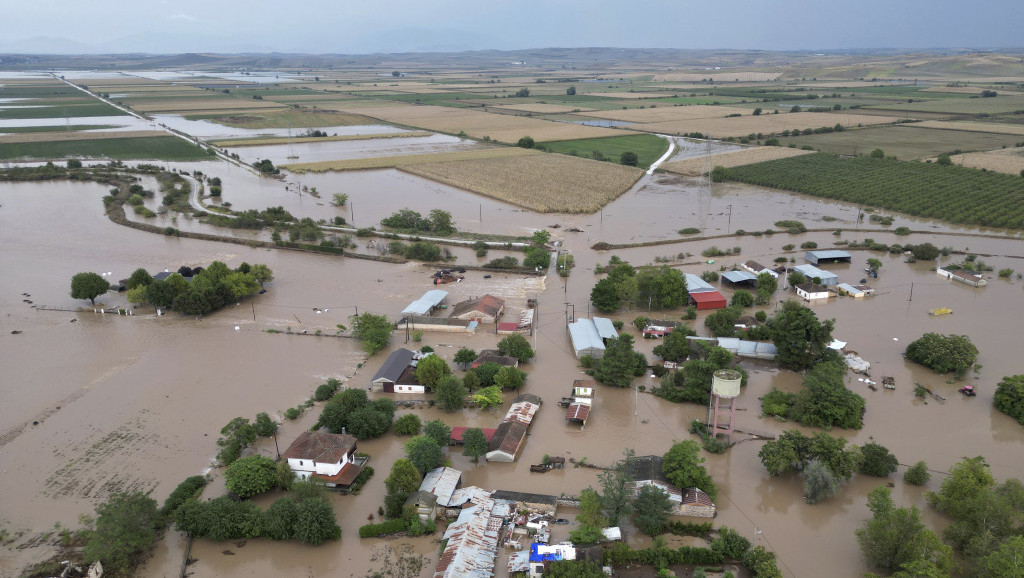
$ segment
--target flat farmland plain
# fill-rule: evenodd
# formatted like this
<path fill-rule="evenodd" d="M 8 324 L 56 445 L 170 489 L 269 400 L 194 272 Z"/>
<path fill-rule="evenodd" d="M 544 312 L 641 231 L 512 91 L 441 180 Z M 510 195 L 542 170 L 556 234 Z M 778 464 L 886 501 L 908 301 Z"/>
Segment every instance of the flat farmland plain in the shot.
<path fill-rule="evenodd" d="M 467 160 L 473 160 L 536 155 L 543 154 L 539 151 L 515 147 L 497 147 L 493 147 L 464 151 L 408 155 L 398 155 L 306 163 L 287 164 L 281 167 L 297 173 L 376 169 L 400 167 L 401 168 L 425 164 Z"/>
<path fill-rule="evenodd" d="M 753 147 L 735 151 L 729 151 L 710 155 L 710 162 L 712 166 L 722 166 L 728 168 L 772 160 L 813 153 L 812 151 L 783 147 Z M 661 168 L 669 172 L 686 176 L 698 176 L 702 174 L 705 164 L 705 157 L 697 157 L 664 163 Z"/>
<path fill-rule="evenodd" d="M 881 148 L 885 153 L 903 160 L 930 158 L 946 152 L 957 150 L 991 150 L 1006 146 L 1013 146 L 1022 140 L 1022 136 L 981 132 L 928 128 L 920 127 L 921 123 L 913 123 L 820 134 L 779 138 L 782 145 L 810 146 L 823 151 L 841 154 L 866 154 L 876 148 Z"/>
<path fill-rule="evenodd" d="M 951 156 L 952 163 L 959 165 L 1015 175 L 1021 175 L 1024 170 L 1024 146 L 993 151 L 961 154 Z"/>

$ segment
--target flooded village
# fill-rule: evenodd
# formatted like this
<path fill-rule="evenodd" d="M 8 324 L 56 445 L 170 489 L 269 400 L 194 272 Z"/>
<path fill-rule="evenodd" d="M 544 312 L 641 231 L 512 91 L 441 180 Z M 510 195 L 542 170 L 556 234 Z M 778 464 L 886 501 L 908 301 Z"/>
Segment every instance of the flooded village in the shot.
<path fill-rule="evenodd" d="M 203 476 L 196 504 L 236 499 L 265 512 L 297 494 L 276 486 L 241 496 L 222 460 L 226 423 L 266 413 L 275 432 L 240 446 L 241 460 L 256 456 L 318 484 L 341 533 L 320 543 L 270 537 L 266 527 L 247 537 L 190 536 L 169 521 L 134 576 L 539 576 L 561 560 L 588 560 L 617 576 L 653 576 L 659 570 L 635 553 L 660 549 L 687 553 L 669 567 L 678 576 L 776 576 L 711 547 L 732 529 L 753 547 L 773 554 L 779 576 L 859 576 L 876 569 L 863 557 L 855 531 L 872 518 L 867 495 L 882 485 L 896 506 L 917 507 L 924 525 L 940 536 L 951 519 L 927 501 L 961 460 L 982 455 L 995 480 L 1024 479 L 1024 428 L 992 405 L 999 380 L 1022 373 L 1014 337 L 1021 313 L 1024 240 L 1019 229 L 962 224 L 734 181 L 714 182 L 708 171 L 637 170 L 633 184 L 595 211 L 539 211 L 392 164 L 349 170 L 263 174 L 250 166 L 266 158 L 274 165 L 465 153 L 494 146 L 453 130 L 396 138 L 418 124 L 395 121 L 327 128 L 364 139 L 293 143 L 290 129 L 276 136 L 168 114 L 146 128 L 190 135 L 225 158 L 123 161 L 130 167 L 152 163 L 190 184 L 192 211 L 165 210 L 161 194 L 142 196 L 120 224 L 108 216 L 111 185 L 62 179 L 0 183 L 0 393 L 0 575 L 16 576 L 66 550 L 72 534 L 113 494 L 142 492 L 162 504 L 188 476 Z M 800 372 L 780 367 L 776 342 L 764 328 L 795 303 L 834 324 L 828 345 L 846 363 L 841 383 L 863 399 L 862 428 L 814 427 L 768 413 L 761 401 L 771 391 L 797 395 L 814 364 Z M 881 444 L 899 461 L 895 472 L 880 477 L 854 472 L 829 499 L 810 504 L 804 479 L 794 471 L 772 476 L 758 452 L 793 429 L 810 437 L 823 431 L 852 445 Z M 217 310 L 196 314 L 129 300 L 115 285 L 140 268 L 165 279 L 181 267 L 206 269 L 217 261 L 237 275 L 263 263 L 273 278 Z M 646 533 L 632 516 L 606 520 L 597 539 L 572 541 L 593 524 L 586 489 L 604 492 L 617 474 L 631 498 L 649 491 L 666 496 L 669 531 Z M 596 303 L 595 287 L 619 263 L 675 272 L 685 281 L 684 299 L 667 307 L 630 297 L 611 308 Z M 978 356 L 960 379 L 906 359 L 907 346 L 929 333 L 969 336 Z M 656 393 L 711 345 L 728 351 L 728 369 L 716 371 L 702 400 L 676 403 Z M 672 484 L 664 463 L 677 443 L 705 443 L 694 421 L 729 446 L 720 453 L 698 450 L 714 491 Z M 225 221 L 272 207 L 314 224 L 319 253 L 275 226 L 237 228 Z M 455 234 L 388 228 L 380 222 L 404 210 L 447 213 Z M 345 416 L 343 428 L 327 425 L 339 395 L 390 414 L 383 432 Z M 626 335 L 643 359 L 622 385 L 599 380 L 604 354 L 616 355 Z M 763 274 L 777 281 L 763 302 L 747 304 L 720 335 L 705 321 L 758 291 Z M 68 294 L 73 274 L 94 271 L 115 286 L 89 302 Z M 677 163 L 711 154 L 708 140 L 663 135 Z M 369 354 L 356 323 L 378 316 L 387 321 L 387 337 Z M 437 243 L 447 260 L 403 258 L 397 244 Z M 438 459 L 422 462 L 409 445 L 426 445 L 438 420 L 444 424 Z M 683 357 L 659 355 L 672 332 L 688 335 Z M 944 250 L 932 260 L 888 246 L 928 243 Z M 932 479 L 923 486 L 904 482 L 904 472 L 924 460 Z M 256 137 L 277 139 L 272 145 L 234 146 L 210 142 Z M 70 74 L 65 79 L 80 85 L 102 84 L 106 75 Z M 12 74 L 0 78 L 0 87 L 53 77 Z M 455 385 L 418 370 L 438 360 Z M 162 190 L 155 173 L 134 175 L 146 191 Z M 538 250 L 548 258 L 532 269 L 518 262 Z M 415 483 L 396 491 L 407 460 Z M 11 160 L 2 169 L 41 166 L 45 161 Z M 449 410 L 439 390 L 459 386 Z M 982 260 L 976 275 L 953 266 Z M 487 266 L 512 256 L 513 267 Z M 727 154 L 739 145 L 714 141 Z"/>

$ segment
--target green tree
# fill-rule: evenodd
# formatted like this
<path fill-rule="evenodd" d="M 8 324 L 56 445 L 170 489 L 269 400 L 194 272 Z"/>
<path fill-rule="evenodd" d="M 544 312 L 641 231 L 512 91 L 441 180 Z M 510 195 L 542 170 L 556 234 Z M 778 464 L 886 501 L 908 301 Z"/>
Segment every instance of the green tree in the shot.
<path fill-rule="evenodd" d="M 424 425 L 423 435 L 433 440 L 440 447 L 446 447 L 450 444 L 451 436 L 451 427 L 443 421 L 439 419 L 435 419 L 428 422 Z"/>
<path fill-rule="evenodd" d="M 471 392 L 475 390 L 480 388 L 481 384 L 480 379 L 477 374 L 475 370 L 469 370 L 463 377 L 462 382 L 466 389 Z"/>
<path fill-rule="evenodd" d="M 936 260 L 942 251 L 931 243 L 923 243 L 918 245 L 914 245 L 910 250 L 915 259 L 920 260 Z"/>
<path fill-rule="evenodd" d="M 82 272 L 74 275 L 71 280 L 71 292 L 70 296 L 75 299 L 89 299 L 94 306 L 95 304 L 95 298 L 107 292 L 111 284 L 98 274 L 91 272 Z"/>
<path fill-rule="evenodd" d="M 646 305 L 650 308 L 657 309 L 669 309 L 683 306 L 687 303 L 688 297 L 685 276 L 681 271 L 667 266 L 660 267 L 645 267 L 638 270 L 635 276 L 638 302 L 641 306 Z"/>
<path fill-rule="evenodd" d="M 406 455 L 422 476 L 428 471 L 443 464 L 444 459 L 441 447 L 434 439 L 425 435 L 414 437 L 404 444 Z M 426 427 L 431 426 L 429 421 Z"/>
<path fill-rule="evenodd" d="M 742 560 L 750 548 L 750 541 L 741 535 L 735 530 L 726 526 L 719 528 L 719 537 L 711 542 L 711 546 L 712 550 L 721 553 L 724 560 Z"/>
<path fill-rule="evenodd" d="M 517 145 L 522 148 L 532 149 L 535 145 L 535 142 L 533 138 L 529 136 L 523 136 L 518 140 Z"/>
<path fill-rule="evenodd" d="M 952 160 L 948 154 L 941 154 L 937 157 L 936 164 L 943 166 L 948 166 L 952 165 Z"/>
<path fill-rule="evenodd" d="M 538 229 L 533 232 L 531 238 L 531 242 L 536 245 L 542 247 L 546 245 L 550 240 L 551 236 L 550 232 L 544 229 Z"/>
<path fill-rule="evenodd" d="M 529 89 L 525 88 L 520 88 L 515 94 L 516 97 L 529 97 L 530 93 Z"/>
<path fill-rule="evenodd" d="M 591 301 L 599 312 L 606 313 L 611 313 L 617 311 L 620 306 L 620 298 L 617 283 L 609 277 L 597 281 L 591 292 Z"/>
<path fill-rule="evenodd" d="M 952 553 L 949 547 L 943 544 L 920 520 L 920 514 L 916 507 L 908 508 L 896 507 L 891 498 L 889 489 L 881 485 L 868 494 L 868 507 L 874 516 L 856 531 L 858 544 L 869 567 L 888 573 L 891 573 L 919 561 L 930 561 L 947 572 L 947 577 L 952 561 Z"/>
<path fill-rule="evenodd" d="M 710 174 L 712 182 L 723 182 L 729 179 L 729 172 L 727 168 L 723 166 L 715 165 Z"/>
<path fill-rule="evenodd" d="M 230 465 L 225 472 L 225 483 L 228 490 L 241 498 L 248 498 L 265 492 L 275 487 L 277 478 L 276 464 L 272 459 L 259 455 L 239 458 Z"/>
<path fill-rule="evenodd" d="M 471 457 L 476 464 L 479 458 L 486 455 L 488 448 L 488 444 L 485 433 L 479 428 L 468 428 L 463 434 L 463 455 L 467 457 Z"/>
<path fill-rule="evenodd" d="M 494 379 L 497 373 L 501 370 L 502 366 L 493 362 L 487 362 L 477 366 L 473 371 L 482 386 L 487 387 L 494 385 Z"/>
<path fill-rule="evenodd" d="M 274 435 L 278 428 L 278 424 L 270 418 L 270 416 L 265 412 L 259 412 L 256 417 L 254 429 L 258 437 L 270 437 Z"/>
<path fill-rule="evenodd" d="M 360 340 L 365 351 L 371 355 L 384 348 L 388 345 L 394 328 L 390 321 L 385 316 L 366 313 L 350 317 L 353 336 Z"/>
<path fill-rule="evenodd" d="M 576 522 L 580 525 L 577 529 L 570 532 L 570 540 L 577 545 L 589 545 L 598 543 L 604 539 L 602 529 L 608 526 L 608 521 L 601 511 L 601 498 L 592 488 L 586 488 L 580 493 L 579 502 L 579 513 L 576 517 Z"/>
<path fill-rule="evenodd" d="M 129 303 L 138 305 L 147 302 L 147 294 L 148 286 L 139 286 L 128 290 L 126 293 L 126 299 Z"/>
<path fill-rule="evenodd" d="M 897 470 L 898 464 L 897 458 L 886 448 L 876 443 L 872 442 L 861 446 L 861 452 L 863 456 L 863 461 L 860 466 L 859 472 L 868 475 L 878 477 L 886 477 Z"/>
<path fill-rule="evenodd" d="M 143 268 L 137 268 L 128 279 L 126 286 L 129 290 L 139 287 L 148 287 L 154 280 L 152 276 Z"/>
<path fill-rule="evenodd" d="M 653 348 L 653 353 L 666 361 L 677 361 L 684 358 L 689 354 L 690 348 L 690 341 L 687 336 L 697 335 L 691 327 L 680 325 L 675 328 L 663 338 L 662 343 Z"/>
<path fill-rule="evenodd" d="M 605 574 L 600 564 L 593 562 L 587 561 L 582 560 L 563 560 L 553 562 L 544 573 L 544 576 L 551 578 L 604 578 Z"/>
<path fill-rule="evenodd" d="M 992 578 L 1024 578 L 1024 536 L 1015 536 L 1003 542 L 990 554 L 981 560 L 981 567 L 985 572 L 986 576 Z"/>
<path fill-rule="evenodd" d="M 416 367 L 416 377 L 418 382 L 427 387 L 433 388 L 438 382 L 443 377 L 451 374 L 451 369 L 445 360 L 435 354 L 431 354 L 419 360 Z"/>
<path fill-rule="evenodd" d="M 879 148 L 877 148 L 872 150 L 869 156 L 873 158 L 881 159 L 885 157 L 884 151 Z"/>
<path fill-rule="evenodd" d="M 781 312 L 768 322 L 768 327 L 771 331 L 773 342 L 778 351 L 777 359 L 781 367 L 800 372 L 811 367 L 822 358 L 832 340 L 833 320 L 820 321 L 812 310 L 793 301 L 785 301 Z"/>
<path fill-rule="evenodd" d="M 638 157 L 636 153 L 631 151 L 624 151 L 620 156 L 620 164 L 628 166 L 638 166 Z"/>
<path fill-rule="evenodd" d="M 804 380 L 802 390 L 793 397 L 792 416 L 802 424 L 822 428 L 835 426 L 853 429 L 858 429 L 863 426 L 862 416 L 864 412 L 865 402 L 864 398 L 845 387 L 844 379 L 847 369 L 844 362 L 829 353 L 827 361 L 818 363 L 811 368 Z"/>
<path fill-rule="evenodd" d="M 877 272 L 883 265 L 882 261 L 878 259 L 874 258 L 868 258 L 867 263 L 868 269 L 873 272 Z"/>
<path fill-rule="evenodd" d="M 503 390 L 517 390 L 524 384 L 525 378 L 525 373 L 516 368 L 507 366 L 501 368 L 494 377 L 495 386 Z"/>
<path fill-rule="evenodd" d="M 904 481 L 912 485 L 925 485 L 929 480 L 931 476 L 930 472 L 928 470 L 926 462 L 920 461 L 908 468 L 904 475 Z"/>
<path fill-rule="evenodd" d="M 438 209 L 433 209 L 429 214 L 430 227 L 432 232 L 438 235 L 445 236 L 453 234 L 456 230 L 451 213 Z"/>
<path fill-rule="evenodd" d="M 802 272 L 793 270 L 787 276 L 787 281 L 790 286 L 795 286 L 803 284 L 809 280 L 807 278 Z"/>
<path fill-rule="evenodd" d="M 422 426 L 420 418 L 417 415 L 409 413 L 411 414 L 404 414 L 393 423 L 393 430 L 396 435 L 419 435 Z"/>
<path fill-rule="evenodd" d="M 734 293 L 731 301 L 731 305 L 747 308 L 753 306 L 755 302 L 755 298 L 754 295 L 747 291 L 742 289 L 738 289 Z"/>
<path fill-rule="evenodd" d="M 291 497 L 283 497 L 274 501 L 267 510 L 263 512 L 263 535 L 275 541 L 287 540 L 293 538 L 293 531 L 298 515 L 298 504 Z"/>
<path fill-rule="evenodd" d="M 465 367 L 469 366 L 478 356 L 476 351 L 470 348 L 462 347 L 456 353 L 453 359 L 454 363 L 460 366 Z"/>
<path fill-rule="evenodd" d="M 994 397 L 994 404 L 996 409 L 1017 420 L 1024 426 L 1024 375 L 1015 375 L 1013 376 L 1005 376 L 998 385 Z"/>
<path fill-rule="evenodd" d="M 399 458 L 393 464 L 389 475 L 385 480 L 386 491 L 390 493 L 403 494 L 407 495 L 418 490 L 422 479 L 421 475 L 411 460 L 404 458 Z"/>
<path fill-rule="evenodd" d="M 743 558 L 744 566 L 751 570 L 756 578 L 782 578 L 783 574 L 779 570 L 777 566 L 775 553 L 767 550 L 764 546 L 755 546 L 749 550 Z"/>
<path fill-rule="evenodd" d="M 216 443 L 221 449 L 216 458 L 225 466 L 229 466 L 240 457 L 242 451 L 254 442 L 257 436 L 255 429 L 246 418 L 237 417 L 230 421 L 221 431 L 221 436 Z"/>
<path fill-rule="evenodd" d="M 717 487 L 703 465 L 704 458 L 700 457 L 701 445 L 693 440 L 685 440 L 674 444 L 662 458 L 662 472 L 673 485 L 682 489 L 697 487 L 709 495 L 713 500 L 717 498 Z"/>
<path fill-rule="evenodd" d="M 765 272 L 758 275 L 756 283 L 757 303 L 761 305 L 767 304 L 770 300 L 771 296 L 778 290 L 778 281 L 776 277 L 770 273 Z"/>
<path fill-rule="evenodd" d="M 575 86 L 569 86 L 566 90 L 566 95 L 569 96 L 575 96 L 577 92 Z"/>
<path fill-rule="evenodd" d="M 352 435 L 361 440 L 379 437 L 387 432 L 392 423 L 392 414 L 381 410 L 373 405 L 367 404 L 353 410 L 347 417 L 347 431 Z"/>
<path fill-rule="evenodd" d="M 301 543 L 318 545 L 328 540 L 338 540 L 341 536 L 341 530 L 336 521 L 334 510 L 326 500 L 320 499 L 305 500 L 298 504 L 295 522 L 292 533 L 294 538 Z"/>
<path fill-rule="evenodd" d="M 83 552 L 86 562 L 101 561 L 106 571 L 128 575 L 142 555 L 152 547 L 157 535 L 157 530 L 162 522 L 155 500 L 140 492 L 112 494 L 108 500 L 96 508 L 95 530 L 87 532 L 87 539 Z"/>
<path fill-rule="evenodd" d="M 668 494 L 664 490 L 652 485 L 644 485 L 639 490 L 633 507 L 634 513 L 634 524 L 644 533 L 651 536 L 656 536 L 662 534 L 666 524 L 674 509 Z"/>
<path fill-rule="evenodd" d="M 816 504 L 832 497 L 838 493 L 839 485 L 839 480 L 833 472 L 825 465 L 817 461 L 810 461 L 801 473 L 804 483 L 804 493 L 809 504 Z"/>
<path fill-rule="evenodd" d="M 732 306 L 716 311 L 705 318 L 704 324 L 711 332 L 715 337 L 729 337 L 735 335 L 735 325 L 739 318 L 743 313 L 743 308 L 736 306 Z"/>
<path fill-rule="evenodd" d="M 515 333 L 505 337 L 499 341 L 497 346 L 500 353 L 507 356 L 514 357 L 521 362 L 526 362 L 535 357 L 535 353 L 528 340 L 521 334 Z"/>
<path fill-rule="evenodd" d="M 633 339 L 631 335 L 623 334 L 618 337 L 609 339 L 607 343 L 604 355 L 598 360 L 594 370 L 594 378 L 603 383 L 620 387 L 628 387 L 636 376 L 641 375 L 647 365 L 646 359 L 643 354 L 633 350 Z"/>
<path fill-rule="evenodd" d="M 633 486 L 627 470 L 627 464 L 635 459 L 635 451 L 627 448 L 624 452 L 622 459 L 615 463 L 612 469 L 603 471 L 598 477 L 602 488 L 600 495 L 601 503 L 601 509 L 610 524 L 618 525 L 632 514 Z"/>
<path fill-rule="evenodd" d="M 490 386 L 478 390 L 473 396 L 473 402 L 483 409 L 499 406 L 503 403 L 500 387 L 496 386 Z"/>
<path fill-rule="evenodd" d="M 967 335 L 942 335 L 934 333 L 926 333 L 922 337 L 908 345 L 905 354 L 908 359 L 930 368 L 939 373 L 954 372 L 957 377 L 963 377 L 969 367 L 976 361 L 978 350 Z"/>
<path fill-rule="evenodd" d="M 539 270 L 545 270 L 550 266 L 551 254 L 544 248 L 530 246 L 525 249 L 525 256 L 523 260 L 523 267 Z"/>
<path fill-rule="evenodd" d="M 343 429 L 347 427 L 350 414 L 356 409 L 369 403 L 368 396 L 364 390 L 355 388 L 343 390 L 335 395 L 325 404 L 317 423 L 318 427 L 326 427 L 333 433 L 341 433 Z"/>

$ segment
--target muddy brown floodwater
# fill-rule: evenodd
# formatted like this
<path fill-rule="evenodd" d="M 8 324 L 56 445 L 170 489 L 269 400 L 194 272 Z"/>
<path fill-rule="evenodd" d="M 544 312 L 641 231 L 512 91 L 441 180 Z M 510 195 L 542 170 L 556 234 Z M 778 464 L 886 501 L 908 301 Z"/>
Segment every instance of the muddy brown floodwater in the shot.
<path fill-rule="evenodd" d="M 0 525 L 14 540 L 0 551 L 0 576 L 52 555 L 53 539 L 39 539 L 58 522 L 68 528 L 113 492 L 139 489 L 162 501 L 185 476 L 212 471 L 207 497 L 224 493 L 220 469 L 210 469 L 219 429 L 232 418 L 266 411 L 274 415 L 303 402 L 324 379 L 334 377 L 363 388 L 388 352 L 368 360 L 352 339 L 308 336 L 318 329 L 330 335 L 358 309 L 392 316 L 431 287 L 428 268 L 417 264 L 395 265 L 152 235 L 112 224 L 102 213 L 103 186 L 78 183 L 0 184 L 0 462 Z M 979 232 L 896 216 L 896 224 L 936 232 L 903 238 L 878 230 L 854 232 L 855 206 L 742 186 L 722 186 L 709 193 L 693 181 L 655 174 L 596 215 L 540 215 L 394 171 L 306 176 L 301 184 L 317 187 L 327 199 L 317 199 L 284 184 L 224 164 L 192 163 L 174 166 L 223 176 L 225 197 L 238 209 L 281 204 L 297 215 L 328 218 L 342 210 L 328 206 L 330 192 L 349 192 L 358 225 L 366 226 L 404 206 L 451 209 L 460 228 L 515 234 L 555 223 L 582 228 L 585 233 L 554 232 L 577 258 L 577 268 L 567 281 L 550 274 L 542 285 L 537 279 L 469 272 L 464 283 L 446 286 L 452 301 L 489 292 L 504 296 L 514 312 L 530 297 L 539 297 L 538 358 L 524 367 L 530 375 L 524 390 L 545 398 L 521 458 L 515 463 L 473 464 L 454 449 L 449 455 L 469 486 L 571 495 L 598 483 L 595 470 L 570 468 L 541 475 L 527 469 L 548 453 L 610 465 L 629 447 L 639 454 L 664 453 L 675 440 L 689 439 L 688 422 L 705 414 L 704 406 L 671 404 L 649 394 L 598 386 L 595 409 L 585 431 L 566 425 L 555 403 L 580 374 L 565 331 L 566 310 L 585 317 L 594 268 L 612 255 L 588 249 L 595 241 L 626 242 L 678 237 L 675 230 L 693 225 L 713 234 L 737 229 L 764 230 L 782 218 L 797 218 L 814 228 L 824 215 L 838 218 L 845 239 L 874 238 L 882 242 L 924 242 L 995 255 L 983 259 L 992 266 L 1022 269 L 1023 241 L 938 234 Z M 884 256 L 877 296 L 864 300 L 840 299 L 812 305 L 819 317 L 836 319 L 836 335 L 873 364 L 872 375 L 894 375 L 896 391 L 871 391 L 851 373 L 846 383 L 868 401 L 863 430 L 833 432 L 861 445 L 872 438 L 891 449 L 904 465 L 923 460 L 940 473 L 967 456 L 984 455 L 998 478 L 1024 478 L 1024 428 L 992 408 L 993 387 L 1002 376 L 1021 372 L 1015 337 L 1024 293 L 1020 280 L 993 279 L 982 289 L 947 283 L 924 263 L 906 264 L 901 256 Z M 866 493 L 891 480 L 896 502 L 921 508 L 930 527 L 944 523 L 925 503 L 922 489 L 904 485 L 899 474 L 887 481 L 856 475 L 833 501 L 806 506 L 797 477 L 769 478 L 756 456 L 763 442 L 744 440 L 722 456 L 707 455 L 707 466 L 721 489 L 717 524 L 735 527 L 746 537 L 777 552 L 785 576 L 859 576 L 865 571 L 852 531 L 867 518 Z M 235 543 L 194 542 L 191 576 L 367 575 L 375 548 L 407 544 L 427 559 L 423 575 L 430 575 L 438 553 L 435 539 L 359 540 L 358 529 L 382 502 L 386 472 L 402 453 L 401 440 L 391 434 L 358 444 L 377 472 L 359 496 L 331 496 L 344 537 L 318 548 L 259 540 Z M 236 266 L 243 261 L 267 263 L 276 275 L 267 293 L 202 319 L 142 310 L 134 317 L 33 309 L 30 304 L 72 308 L 85 304 L 68 297 L 69 278 L 79 271 L 109 272 L 116 281 L 140 266 L 154 272 L 217 260 Z M 613 253 L 636 264 L 683 253 L 684 270 L 697 273 L 752 258 L 769 264 L 785 244 L 813 240 L 825 248 L 837 237 L 824 233 L 793 236 L 784 234 L 627 249 Z M 965 400 L 941 377 L 902 360 L 904 346 L 927 331 L 968 334 L 980 350 L 980 372 L 968 376 L 980 395 Z M 738 426 L 776 433 L 794 426 L 759 417 L 759 398 L 773 386 L 793 391 L 801 377 L 765 363 L 743 362 L 752 379 L 739 399 Z M 181 536 L 171 530 L 138 576 L 178 577 L 185 546 Z M 495 345 L 498 337 L 483 330 L 475 335 L 426 334 L 423 341 L 449 360 L 463 344 L 478 350 Z M 407 410 L 456 425 L 492 427 L 504 412 L 499 410 L 446 413 L 433 409 Z M 281 448 L 316 421 L 318 406 L 280 428 Z M 699 265 L 701 250 L 712 244 L 741 247 L 741 256 Z M 852 265 L 829 266 L 846 282 L 859 281 L 868 253 L 857 251 Z M 913 381 L 927 383 L 947 398 L 944 403 L 914 399 Z M 953 316 L 929 317 L 929 307 L 952 306 Z M 644 310 L 615 314 L 634 335 L 629 322 Z M 273 442 L 263 441 L 255 451 L 275 456 Z M 108 305 L 123 303 L 123 297 L 111 293 L 99 299 Z M 305 335 L 267 334 L 267 328 L 309 333 Z M 571 527 L 556 527 L 555 539 L 566 537 Z M 634 546 L 648 542 L 627 529 Z M 392 348 L 404 345 L 404 335 L 395 333 Z M 649 357 L 654 341 L 637 344 Z M 646 376 L 635 383 L 651 387 L 656 381 Z M 473 262 L 469 252 L 457 252 L 462 262 Z M 504 554 L 499 555 L 498 576 L 504 575 Z M 938 488 L 939 473 L 926 489 Z"/>

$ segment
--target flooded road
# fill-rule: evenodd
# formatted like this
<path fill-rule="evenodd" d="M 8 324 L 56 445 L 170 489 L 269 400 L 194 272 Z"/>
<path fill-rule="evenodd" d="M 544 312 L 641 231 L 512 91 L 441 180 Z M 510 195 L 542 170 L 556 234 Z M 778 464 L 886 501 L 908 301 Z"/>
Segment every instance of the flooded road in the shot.
<path fill-rule="evenodd" d="M 162 501 L 181 479 L 208 469 L 220 428 L 235 416 L 276 415 L 303 402 L 324 379 L 334 377 L 363 388 L 387 355 L 385 351 L 368 360 L 352 339 L 308 335 L 334 332 L 356 309 L 397 317 L 400 310 L 430 288 L 429 269 L 418 264 L 394 265 L 153 235 L 112 224 L 102 213 L 103 186 L 77 183 L 0 184 L 0 372 L 0 526 L 18 539 L 0 551 L 0 576 L 50 555 L 49 547 L 15 548 L 58 523 L 72 527 L 113 491 L 139 489 Z M 588 249 L 596 241 L 625 242 L 671 237 L 681 227 L 700 226 L 706 233 L 765 229 L 781 218 L 795 218 L 814 228 L 824 215 L 838 218 L 846 239 L 933 244 L 997 255 L 983 259 L 996 268 L 1024 269 L 1024 241 L 983 238 L 853 231 L 856 207 L 742 186 L 718 186 L 709 194 L 693 182 L 656 174 L 595 215 L 539 215 L 395 171 L 303 176 L 301 184 L 264 179 L 221 162 L 174 165 L 223 177 L 225 198 L 239 209 L 281 204 L 298 216 L 353 216 L 363 227 L 403 207 L 451 209 L 459 228 L 517 234 L 556 223 L 583 228 L 583 234 L 553 230 L 575 256 L 578 267 L 567 281 L 550 275 L 544 285 L 517 277 L 468 272 L 466 282 L 448 286 L 450 302 L 489 292 L 505 297 L 512 315 L 532 296 L 539 299 L 536 361 L 523 366 L 530 376 L 523 390 L 546 400 L 534 424 L 518 463 L 473 464 L 456 449 L 449 453 L 453 466 L 464 470 L 465 485 L 569 495 L 598 483 L 595 470 L 570 468 L 541 475 L 527 471 L 547 453 L 610 465 L 630 446 L 640 455 L 665 453 L 673 441 L 687 439 L 689 422 L 706 414 L 703 405 L 669 403 L 649 394 L 598 386 L 595 409 L 585 431 L 566 425 L 555 403 L 581 375 L 565 331 L 566 310 L 585 317 L 594 268 L 614 254 L 638 264 L 689 252 L 680 262 L 697 263 L 706 246 L 741 247 L 741 256 L 682 268 L 694 274 L 753 258 L 769 265 L 786 244 L 812 240 L 826 248 L 837 238 L 828 233 L 751 237 L 597 252 Z M 831 432 L 863 445 L 872 437 L 909 465 L 921 459 L 942 472 L 964 457 L 985 455 L 997 478 L 1024 477 L 1024 429 L 991 407 L 994 386 L 1002 376 L 1021 372 L 1012 337 L 1024 294 L 1020 280 L 994 279 L 981 290 L 941 280 L 927 264 L 871 253 L 884 262 L 873 299 L 835 299 L 812 305 L 819 317 L 836 319 L 835 335 L 873 364 L 872 375 L 894 375 L 897 390 L 871 392 L 851 374 L 846 383 L 868 400 L 864 430 Z M 866 492 L 890 480 L 896 502 L 920 507 L 932 528 L 942 522 L 924 503 L 922 489 L 903 485 L 901 472 L 887 481 L 856 475 L 833 501 L 806 506 L 796 477 L 769 478 L 756 456 L 762 442 L 744 441 L 722 456 L 706 455 L 708 468 L 721 489 L 717 525 L 731 525 L 754 542 L 777 551 L 785 576 L 860 576 L 865 570 L 852 532 L 867 518 Z M 389 465 L 402 454 L 401 438 L 390 435 L 358 444 L 377 472 L 359 496 L 331 496 L 343 533 L 342 541 L 315 548 L 255 539 L 243 544 L 196 541 L 189 570 L 197 577 L 289 574 L 363 576 L 371 570 L 371 549 L 406 542 L 428 559 L 423 575 L 430 575 L 438 552 L 434 539 L 359 540 L 358 529 L 382 501 Z M 151 272 L 205 264 L 217 258 L 234 267 L 243 261 L 269 264 L 276 276 L 267 293 L 202 319 L 141 311 L 134 317 L 33 309 L 28 303 L 70 308 L 88 304 L 68 297 L 69 277 L 80 271 L 110 272 L 116 281 L 141 265 Z M 967 376 L 980 395 L 964 400 L 944 378 L 902 360 L 905 345 L 927 331 L 969 335 L 980 350 L 981 372 Z M 773 387 L 797 389 L 801 376 L 744 361 L 752 376 L 739 401 L 738 425 L 775 433 L 794 426 L 759 417 L 759 397 Z M 170 531 L 138 576 L 178 576 L 184 545 L 180 536 Z M 498 336 L 483 330 L 474 335 L 425 334 L 423 342 L 450 360 L 459 347 L 493 348 Z M 455 425 L 494 427 L 505 410 L 448 412 L 432 409 L 408 410 Z M 285 422 L 278 437 L 282 449 L 317 420 L 316 406 L 298 420 Z M 853 265 L 827 266 L 847 282 L 859 281 L 868 252 L 855 251 Z M 928 383 L 948 399 L 945 403 L 915 400 L 912 382 Z M 964 230 L 898 217 L 894 225 L 949 233 Z M 348 192 L 353 206 L 340 210 L 327 204 L 333 192 Z M 952 306 L 955 315 L 935 319 L 928 308 Z M 616 313 L 634 336 L 630 321 L 646 311 Z M 219 469 L 205 496 L 223 493 Z M 123 296 L 109 294 L 99 299 L 108 305 L 123 303 Z M 273 441 L 263 441 L 257 451 L 275 456 Z M 324 199 L 301 193 L 301 186 L 317 187 Z M 648 357 L 656 342 L 637 340 Z M 392 347 L 404 346 L 404 335 L 396 331 Z M 656 381 L 646 376 L 635 383 L 650 388 Z M 942 477 L 936 474 L 926 489 L 937 489 Z M 269 328 L 308 334 L 267 334 Z M 694 326 L 703 333 L 703 312 Z"/>

